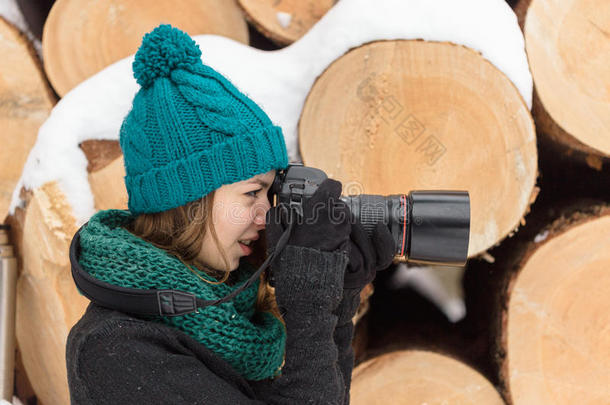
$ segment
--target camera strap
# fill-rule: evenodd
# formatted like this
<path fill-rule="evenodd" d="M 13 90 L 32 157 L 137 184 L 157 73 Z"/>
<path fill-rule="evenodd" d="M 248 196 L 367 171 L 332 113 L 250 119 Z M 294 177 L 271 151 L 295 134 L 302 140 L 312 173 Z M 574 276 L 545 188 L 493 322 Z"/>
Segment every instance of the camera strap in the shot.
<path fill-rule="evenodd" d="M 289 220 L 286 228 L 277 243 L 261 266 L 251 276 L 243 285 L 224 297 L 216 300 L 202 300 L 191 293 L 175 290 L 140 289 L 117 286 L 97 279 L 82 269 L 78 262 L 78 258 L 80 251 L 80 232 L 87 224 L 86 222 L 78 231 L 71 242 L 70 249 L 71 272 L 75 283 L 80 292 L 93 302 L 99 305 L 124 312 L 139 315 L 145 315 L 176 316 L 194 312 L 198 312 L 198 308 L 202 308 L 223 303 L 230 300 L 257 280 L 265 269 L 269 267 L 285 247 L 292 232 L 294 222 Z"/>

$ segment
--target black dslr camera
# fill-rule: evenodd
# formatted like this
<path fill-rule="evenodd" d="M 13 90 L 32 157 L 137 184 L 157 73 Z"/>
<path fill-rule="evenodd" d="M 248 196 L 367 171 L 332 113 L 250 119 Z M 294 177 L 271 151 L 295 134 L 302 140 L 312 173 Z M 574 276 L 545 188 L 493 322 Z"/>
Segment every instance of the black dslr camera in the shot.
<path fill-rule="evenodd" d="M 410 261 L 458 266 L 465 264 L 468 252 L 470 220 L 470 203 L 468 191 L 412 191 L 407 194 L 398 194 L 386 196 L 365 194 L 344 196 L 339 198 L 348 205 L 353 216 L 357 218 L 370 236 L 377 222 L 382 222 L 388 226 L 394 238 L 395 244 L 395 261 Z M 327 176 L 322 170 L 297 164 L 292 164 L 284 170 L 278 170 L 268 193 L 268 198 L 272 205 L 283 204 L 294 208 L 296 212 L 302 212 L 301 207 L 303 200 L 311 196 Z"/>

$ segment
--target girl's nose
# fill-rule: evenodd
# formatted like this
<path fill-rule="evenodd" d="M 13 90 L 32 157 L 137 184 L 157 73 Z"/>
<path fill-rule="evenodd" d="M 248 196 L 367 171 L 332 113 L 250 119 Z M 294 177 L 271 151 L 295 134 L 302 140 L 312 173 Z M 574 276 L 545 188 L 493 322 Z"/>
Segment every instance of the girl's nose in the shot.
<path fill-rule="evenodd" d="M 265 227 L 266 219 L 266 214 L 270 208 L 270 204 L 268 200 L 264 199 L 265 201 L 260 204 L 256 208 L 254 219 L 254 223 L 262 227 L 261 229 Z"/>

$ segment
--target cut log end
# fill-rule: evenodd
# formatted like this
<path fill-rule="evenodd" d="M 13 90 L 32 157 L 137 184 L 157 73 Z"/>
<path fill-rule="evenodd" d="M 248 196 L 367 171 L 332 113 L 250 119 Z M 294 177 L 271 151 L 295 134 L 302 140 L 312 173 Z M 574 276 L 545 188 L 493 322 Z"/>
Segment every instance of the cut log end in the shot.
<path fill-rule="evenodd" d="M 552 224 L 547 214 L 532 219 L 532 224 L 518 238 L 508 241 L 493 252 L 497 258 L 494 264 L 477 261 L 469 263 L 464 282 L 469 318 L 466 323 L 471 332 L 483 337 L 489 344 L 486 356 L 494 371 L 499 390 L 510 405 L 529 402 L 561 404 L 586 403 L 604 403 L 598 399 L 608 397 L 607 388 L 610 384 L 607 364 L 610 353 L 610 340 L 603 331 L 610 322 L 607 311 L 610 294 L 610 277 L 606 274 L 610 264 L 610 206 L 595 201 L 582 199 L 555 207 L 561 215 Z"/>
<path fill-rule="evenodd" d="M 402 40 L 371 43 L 352 50 L 334 62 L 317 80 L 307 98 L 299 124 L 300 150 L 305 163 L 325 170 L 329 176 L 341 180 L 345 190 L 369 194 L 398 194 L 419 189 L 446 189 L 469 190 L 471 200 L 471 233 L 469 253 L 471 257 L 486 250 L 500 241 L 518 226 L 536 196 L 537 156 L 535 130 L 529 110 L 512 82 L 478 53 L 465 47 L 447 43 Z M 475 77 L 471 71 L 481 72 Z"/>
<path fill-rule="evenodd" d="M 582 152 L 585 158 L 591 154 L 610 159 L 610 111 L 610 71 L 607 67 L 610 63 L 610 2 L 603 0 L 595 0 L 564 2 L 554 2 L 547 0 L 523 0 L 515 7 L 522 19 L 526 11 L 523 27 L 527 54 L 536 89 L 536 99 L 533 108 L 539 130 L 566 147 Z"/>
<path fill-rule="evenodd" d="M 542 234 L 526 253 L 521 267 L 509 284 L 508 292 L 510 297 L 507 309 L 503 316 L 505 327 L 501 342 L 505 349 L 506 358 L 502 365 L 502 374 L 513 403 L 534 400 L 538 403 L 570 404 L 575 403 L 600 403 L 610 397 L 610 376 L 607 365 L 610 361 L 610 337 L 605 331 L 610 323 L 610 316 L 607 309 L 610 305 L 610 250 L 610 207 L 602 207 L 594 215 L 577 213 L 569 218 L 563 218 Z"/>
<path fill-rule="evenodd" d="M 42 44 L 46 72 L 55 90 L 62 96 L 81 82 L 109 65 L 136 52 L 144 34 L 150 31 L 162 22 L 169 23 L 185 31 L 191 35 L 208 34 L 222 35 L 243 43 L 248 43 L 248 34 L 247 25 L 239 8 L 233 1 L 197 0 L 183 0 L 177 8 L 175 2 L 166 0 L 153 2 L 143 1 L 84 2 L 71 0 L 57 0 L 50 12 L 44 27 Z"/>
<path fill-rule="evenodd" d="M 443 403 L 447 401 L 451 403 L 468 404 L 503 404 L 502 399 L 491 383 L 476 371 L 453 358 L 432 352 L 411 350 L 387 353 L 360 364 L 353 372 L 351 391 L 351 403 L 355 405 L 392 404 L 398 405 L 403 404 Z"/>
<path fill-rule="evenodd" d="M 270 0 L 263 1 L 257 0 L 239 0 L 239 5 L 243 10 L 248 20 L 264 35 L 277 44 L 282 45 L 287 45 L 293 43 L 305 34 L 334 4 L 338 0 L 309 0 L 305 1 L 301 0 L 286 0 L 282 1 Z"/>

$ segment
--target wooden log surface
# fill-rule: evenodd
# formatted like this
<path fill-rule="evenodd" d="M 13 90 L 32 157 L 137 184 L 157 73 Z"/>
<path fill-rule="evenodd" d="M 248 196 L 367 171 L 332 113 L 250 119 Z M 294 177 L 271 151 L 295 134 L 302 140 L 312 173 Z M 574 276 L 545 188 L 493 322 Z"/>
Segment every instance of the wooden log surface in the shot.
<path fill-rule="evenodd" d="M 263 1 L 257 0 L 238 0 L 238 4 L 243 10 L 248 20 L 255 26 L 257 30 L 277 44 L 282 45 L 290 44 L 301 38 L 338 0 L 267 0 Z"/>
<path fill-rule="evenodd" d="M 36 237 L 42 239 L 31 239 L 25 240 L 22 244 L 22 252 L 26 253 L 26 257 L 20 256 L 25 266 L 21 270 L 24 279 L 21 281 L 20 287 L 22 295 L 20 299 L 24 310 L 21 314 L 22 318 L 27 320 L 19 333 L 22 338 L 20 341 L 26 351 L 34 353 L 32 358 L 28 353 L 22 362 L 24 369 L 28 369 L 28 373 L 32 377 L 36 391 L 42 393 L 39 399 L 39 403 L 55 403 L 51 401 L 59 400 L 63 401 L 61 388 L 54 387 L 50 386 L 48 375 L 55 376 L 57 372 L 53 365 L 60 361 L 61 357 L 54 351 L 59 350 L 60 346 L 55 339 L 55 334 L 60 335 L 70 328 L 70 319 L 76 320 L 81 315 L 77 314 L 72 302 L 72 312 L 66 310 L 65 303 L 61 297 L 65 294 L 72 299 L 71 292 L 65 289 L 66 285 L 66 280 L 64 272 L 68 269 L 65 262 L 57 261 L 54 253 L 46 251 L 51 249 L 56 250 L 67 249 L 65 242 L 58 236 L 62 233 L 61 229 L 67 225 L 68 233 L 74 229 L 70 226 L 71 217 L 64 214 L 68 211 L 65 204 L 61 202 L 61 195 L 56 187 L 52 185 L 47 185 L 36 192 L 36 197 L 32 196 L 29 201 L 28 208 L 32 206 L 40 206 L 47 207 L 42 209 L 37 208 L 38 213 L 28 213 L 28 232 L 40 232 Z M 372 84 L 372 88 L 376 89 L 380 92 L 375 94 L 367 93 L 363 93 L 362 90 L 370 91 L 370 87 L 358 86 L 355 93 L 362 98 L 359 99 L 361 104 L 360 108 L 367 112 L 372 112 L 372 116 L 365 114 L 359 115 L 353 112 L 358 110 L 350 103 L 347 107 L 343 106 L 336 107 L 335 110 L 342 108 L 351 113 L 348 117 L 350 117 L 352 127 L 362 129 L 366 136 L 365 140 L 358 140 L 372 150 L 379 148 L 380 142 L 384 139 L 378 136 L 380 127 L 388 126 L 387 131 L 395 129 L 391 124 L 398 124 L 401 122 L 391 121 L 396 118 L 394 115 L 397 111 L 405 112 L 405 109 L 396 110 L 395 98 L 404 107 L 409 107 L 417 104 L 416 96 L 423 100 L 426 94 L 430 93 L 430 89 L 426 85 L 432 84 L 432 89 L 438 89 L 443 87 L 441 84 L 432 82 L 428 77 L 427 82 L 416 83 L 412 77 L 407 75 L 403 78 L 394 78 L 392 75 L 393 67 L 392 63 L 387 63 L 388 68 L 373 71 L 372 73 L 381 73 L 373 77 L 365 76 L 363 80 L 357 80 L 358 84 L 365 83 Z M 124 175 L 120 153 L 117 154 L 117 143 L 109 141 L 87 141 L 80 146 L 86 151 L 90 162 L 89 171 L 89 179 L 95 198 L 96 209 L 117 208 L 126 208 L 126 195 L 121 177 Z M 501 135 L 505 136 L 509 132 L 516 133 L 526 139 L 530 131 L 527 115 L 525 115 L 520 107 L 511 111 L 518 111 L 512 115 L 508 114 L 510 107 L 516 97 L 507 90 L 510 86 L 499 85 L 492 91 L 485 89 L 485 100 L 491 100 L 490 103 L 485 103 L 485 108 L 489 108 L 493 113 L 488 114 L 500 118 L 496 124 L 489 124 L 486 128 L 494 128 L 499 127 L 504 128 L 509 121 L 509 129 Z M 417 149 L 418 144 L 414 141 L 416 143 L 402 145 L 401 155 L 405 161 L 414 161 L 412 170 L 406 170 L 398 176 L 392 177 L 392 181 L 406 173 L 416 179 L 422 179 L 421 183 L 436 185 L 435 181 L 437 175 L 440 177 L 447 175 L 442 173 L 435 173 L 439 168 L 442 161 L 450 156 L 446 149 L 439 157 L 427 171 L 427 165 L 421 164 L 433 160 L 435 156 L 434 152 L 440 150 L 431 147 L 435 145 L 426 145 L 429 149 L 423 147 L 415 153 L 412 149 L 410 154 L 404 152 L 410 148 Z M 432 128 L 436 131 L 430 135 L 437 137 L 440 134 L 448 133 L 452 126 L 458 128 L 464 132 L 470 131 L 480 135 L 485 129 L 476 129 L 474 124 L 461 122 L 464 120 L 456 119 L 456 114 L 452 115 L 449 109 L 444 110 L 445 116 L 435 110 L 443 98 L 440 91 L 428 102 L 429 106 L 424 109 L 425 122 L 422 122 L 424 131 L 428 131 Z M 511 373 L 506 365 L 518 362 L 512 360 L 507 362 L 511 352 L 515 352 L 519 347 L 512 349 L 507 345 L 503 348 L 499 345 L 494 348 L 494 354 L 503 371 L 500 377 L 501 381 L 505 382 L 505 386 L 509 393 L 511 398 L 516 398 L 522 401 L 540 394 L 541 401 L 549 398 L 542 396 L 550 392 L 538 394 L 527 393 L 519 396 L 515 395 L 511 387 L 517 387 L 518 383 L 513 383 L 511 377 Z M 596 363 L 591 368 L 589 364 L 577 362 L 583 358 L 574 360 L 570 360 L 572 364 L 581 365 L 579 369 L 580 374 L 576 373 L 576 377 L 586 377 L 593 381 L 591 386 L 585 387 L 590 389 L 581 389 L 581 391 L 587 391 L 589 395 L 593 395 L 593 401 L 597 399 L 594 395 L 600 397 L 607 392 L 601 391 L 597 388 L 606 382 L 601 374 L 595 374 L 595 371 L 605 371 L 605 368 L 595 369 Z M 62 322 L 57 322 L 59 329 L 46 331 L 40 334 L 48 340 L 48 342 L 42 342 L 35 337 L 26 336 L 36 330 L 33 325 L 37 322 L 41 322 L 58 321 L 49 315 L 52 311 L 53 307 L 63 317 Z M 440 54 L 442 60 L 449 60 L 456 64 L 451 68 L 456 69 L 449 75 L 457 76 L 456 72 L 460 72 L 460 64 L 454 62 L 463 60 L 461 55 L 447 51 L 434 51 L 432 54 L 434 58 L 438 58 Z M 497 80 L 501 82 L 492 66 L 486 70 L 474 63 L 470 62 L 466 62 L 463 72 L 482 71 L 486 72 L 481 76 L 488 78 L 491 77 L 492 81 Z M 589 325 L 594 325 L 598 323 L 607 323 L 608 319 L 604 318 L 605 314 L 602 312 L 591 316 L 594 318 L 586 318 L 586 314 L 572 319 L 581 318 L 586 320 L 580 322 L 585 323 L 583 327 L 573 327 L 569 330 L 574 330 L 578 331 Z M 468 165 L 474 165 L 472 156 L 464 155 L 469 157 L 460 160 L 452 158 L 450 167 L 461 169 L 468 168 Z M 555 392 L 559 392 L 564 397 L 569 398 L 570 392 L 566 394 L 566 390 L 575 389 L 572 385 L 566 389 L 560 382 L 560 378 L 554 381 L 560 388 L 551 387 L 557 391 L 550 390 L 552 396 Z M 342 165 L 349 167 L 350 162 L 362 158 L 349 153 L 350 149 L 342 149 L 348 151 L 343 156 Z M 594 166 L 600 161 L 594 156 L 599 156 L 599 153 L 585 148 L 584 150 L 587 154 L 589 164 Z M 521 216 L 529 209 L 529 205 L 535 196 L 536 192 L 533 183 L 528 195 L 527 190 L 527 186 L 524 194 L 531 198 L 523 211 L 522 209 Z M 486 168 L 479 172 L 489 171 L 489 178 L 493 172 L 502 173 L 511 172 L 506 167 L 502 168 L 493 168 L 480 164 Z M 345 184 L 349 187 L 354 187 L 362 192 L 371 192 L 364 183 L 360 185 L 356 184 L 348 180 Z M 75 299 L 77 309 L 84 309 L 88 301 L 81 296 L 77 294 Z M 571 346 L 566 348 L 561 346 L 562 341 L 556 342 L 556 347 L 561 348 L 557 352 L 563 356 L 565 352 L 566 357 L 571 354 L 569 349 L 574 348 Z M 466 95 L 460 95 L 460 87 L 457 84 L 453 90 L 448 90 L 444 97 L 446 98 L 448 94 L 454 96 L 459 95 L 465 99 Z M 552 135 L 556 134 L 553 129 L 549 130 L 540 115 L 536 115 L 538 121 L 542 122 L 541 127 L 544 131 Z M 328 79 L 331 83 L 327 86 L 334 85 L 339 87 L 346 84 L 348 78 L 342 82 L 337 80 L 336 76 Z M 369 64 L 375 57 L 377 51 L 372 51 L 361 57 Z M 357 328 L 367 327 L 366 323 L 370 323 L 372 317 L 366 317 L 358 322 Z M 602 348 L 606 347 L 607 342 L 601 338 L 588 344 L 595 345 Z M 504 110 L 501 106 L 493 104 L 493 99 L 500 100 L 508 100 L 509 106 L 504 106 Z M 566 183 L 562 184 L 558 183 L 558 187 L 566 187 L 564 192 L 569 193 L 573 191 L 572 183 Z M 563 297 L 569 297 L 569 291 L 566 293 L 567 287 L 555 287 L 561 292 L 557 294 Z M 583 297 L 578 296 L 573 300 L 575 307 L 582 301 L 587 301 L 589 296 Z M 513 175 L 518 172 L 519 166 L 516 159 L 512 163 Z M 395 149 L 391 145 L 383 149 L 383 157 L 388 155 L 387 151 L 393 152 Z M 41 304 L 36 302 L 37 299 L 50 304 L 51 308 L 44 308 L 40 307 Z M 44 367 L 39 371 L 31 372 L 34 363 L 38 368 L 42 362 Z M 389 54 L 399 59 L 401 56 L 401 51 L 393 51 Z M 486 149 L 493 147 L 493 142 L 487 140 L 483 143 Z M 530 361 L 532 357 L 527 354 L 520 356 L 520 360 Z M 388 338 L 384 341 L 375 342 L 378 350 L 383 344 L 388 343 Z M 417 52 L 412 49 L 402 55 L 410 57 Z M 416 122 L 410 122 L 416 126 L 409 127 L 409 131 L 416 131 L 419 127 Z M 579 314 L 592 309 L 589 308 L 575 308 Z M 40 241 L 47 238 L 51 241 L 50 245 L 44 246 Z M 342 102 L 347 103 L 354 100 L 342 100 L 338 98 L 334 100 L 338 105 Z M 409 94 L 412 93 L 414 88 L 421 88 L 420 92 L 411 97 Z M 507 328 L 509 324 L 508 320 L 508 316 L 497 318 L 503 320 Z M 590 285 L 580 288 L 592 290 L 598 285 Z M 508 305 L 508 301 L 504 301 L 507 303 L 507 313 L 511 311 L 517 311 Z M 599 280 L 604 284 L 604 273 L 598 275 Z M 472 110 L 480 109 L 484 109 L 479 105 L 473 104 Z M 464 101 L 455 101 L 455 99 L 451 99 L 453 104 L 464 104 Z M 401 192 L 414 188 L 410 184 L 408 189 L 402 188 L 397 192 Z M 310 133 L 316 132 L 323 133 L 325 131 L 319 131 L 317 127 L 310 131 Z M 493 157 L 487 156 L 488 160 L 500 164 Z M 23 211 L 24 215 L 23 222 L 23 229 L 16 232 L 22 232 L 25 227 L 25 211 Z M 358 167 L 371 167 L 370 161 L 366 161 L 366 164 Z M 46 283 L 53 287 L 38 288 L 39 286 Z M 378 170 L 376 177 L 377 181 L 383 177 Z M 549 285 L 549 289 L 554 287 L 550 284 L 555 280 L 546 280 Z M 342 134 L 348 130 L 342 127 L 338 133 Z M 580 335 L 570 335 L 571 338 L 581 339 Z M 580 150 L 577 146 L 575 147 L 569 146 L 569 150 Z M 512 289 L 517 285 L 518 279 L 515 277 Z M 370 340 L 370 335 L 366 334 L 363 341 Z M 456 48 L 462 48 L 445 43 L 444 46 L 448 46 Z M 325 115 L 318 115 L 316 119 L 326 118 Z M 499 207 L 494 207 L 493 210 L 498 211 L 504 210 Z M 604 16 L 603 11 L 603 6 L 599 9 L 602 17 Z M 533 328 L 521 327 L 527 331 L 536 329 Z M 534 101 L 534 113 L 536 114 L 536 98 Z M 361 147 L 353 147 L 352 150 L 362 150 Z M 305 154 L 306 164 L 310 164 L 308 158 Z M 377 100 L 377 104 L 371 104 L 371 100 Z M 321 84 L 322 76 L 315 85 Z M 540 367 L 545 368 L 549 363 L 547 362 Z M 530 267 L 524 266 L 521 273 Z M 540 98 L 538 98 L 538 107 L 541 106 Z M 28 317 L 24 317 L 25 310 L 27 310 Z M 591 360 L 584 355 L 584 361 Z M 326 147 L 318 150 L 322 151 L 327 151 Z M 462 335 L 462 343 L 467 344 Z M 532 173 L 535 180 L 535 167 Z M 34 251 L 41 256 L 36 258 Z M 579 279 L 574 282 L 587 282 Z M 414 118 L 420 116 L 417 114 L 413 113 Z M 380 192 L 378 193 L 388 194 L 392 192 Z M 464 142 L 463 149 L 466 149 L 466 142 Z M 479 224 L 488 223 L 480 220 Z M 499 339 L 493 342 L 500 342 L 503 340 Z M 572 373 L 567 377 L 575 377 Z M 313 122 L 314 113 L 310 118 Z M 52 366 L 45 365 L 48 361 Z M 569 311 L 564 311 L 564 314 L 569 314 Z M 480 122 L 487 122 L 484 118 Z M 332 67 L 324 74 L 329 73 Z M 343 72 L 347 69 L 342 66 Z M 461 117 L 458 111 L 457 118 Z M 447 147 L 444 141 L 442 146 Z M 534 161 L 536 152 L 534 148 Z M 478 120 L 476 125 L 481 125 Z M 318 151 L 318 156 L 323 156 Z M 113 191 L 108 191 L 110 186 Z M 517 310 L 522 310 L 518 305 Z M 35 326 L 40 329 L 40 324 Z M 395 338 L 399 333 L 394 333 Z M 326 170 L 330 173 L 334 170 Z M 523 301 L 519 305 L 524 306 Z M 597 306 L 603 306 L 599 302 Z M 400 99 L 397 95 L 405 98 Z M 602 324 L 598 329 L 603 328 Z M 431 177 L 434 181 L 429 181 Z M 27 236 L 27 238 L 32 238 L 32 236 Z M 501 257 L 498 262 L 502 262 Z M 301 123 L 304 124 L 302 117 Z M 358 118 L 362 121 L 357 122 Z M 310 159 L 313 155 L 314 154 L 310 154 Z M 588 181 L 585 177 L 584 182 Z M 543 112 L 549 113 L 543 109 Z M 487 192 L 489 188 L 484 189 Z M 416 162 L 419 157 L 420 161 Z M 319 99 L 316 103 L 320 103 Z M 509 115 L 510 119 L 506 119 Z M 554 121 L 554 125 L 558 124 Z M 445 124 L 444 128 L 441 124 Z M 597 167 L 601 168 L 601 164 Z M 371 183 L 375 184 L 371 179 Z M 44 249 L 40 249 L 41 245 Z M 487 310 L 486 306 L 483 310 Z M 551 332 L 555 332 L 554 328 Z M 554 400 L 554 396 L 550 397 Z M 52 263 L 50 266 L 48 262 Z"/>
<path fill-rule="evenodd" d="M 26 206 L 18 208 L 13 216 L 8 217 L 11 225 L 12 239 L 15 243 L 19 266 L 16 297 L 16 336 L 19 349 L 19 369 L 16 375 L 16 384 L 26 395 L 31 396 L 27 389 L 31 385 L 40 404 L 60 404 L 69 403 L 65 357 L 65 344 L 70 327 L 80 318 L 88 302 L 77 290 L 71 277 L 68 251 L 70 240 L 77 228 L 64 195 L 56 183 L 48 183 L 37 189 L 30 191 L 21 190 L 26 197 Z"/>
<path fill-rule="evenodd" d="M 553 222 L 535 232 L 530 232 L 493 251 L 495 262 L 471 261 L 464 280 L 470 319 L 467 323 L 474 333 L 480 332 L 489 339 L 489 358 L 496 366 L 498 384 L 505 399 L 511 404 L 534 403 L 572 404 L 577 403 L 602 403 L 609 397 L 610 369 L 608 358 L 610 351 L 610 340 L 603 331 L 610 322 L 607 311 L 610 292 L 610 279 L 607 270 L 610 266 L 610 206 L 592 204 L 588 202 L 571 202 Z"/>
<path fill-rule="evenodd" d="M 535 87 L 532 111 L 539 131 L 552 140 L 564 146 L 562 153 L 572 155 L 587 162 L 591 167 L 601 170 L 603 164 L 608 164 L 610 157 L 610 80 L 610 3 L 604 0 L 579 1 L 537 0 L 520 0 L 514 7 L 524 34 L 526 49 Z"/>
<path fill-rule="evenodd" d="M 45 24 L 43 34 L 43 54 L 46 73 L 56 92 L 63 97 L 68 91 L 87 78 L 113 63 L 136 52 L 142 40 L 142 36 L 162 22 L 171 24 L 180 28 L 190 35 L 209 34 L 222 35 L 243 43 L 248 43 L 248 33 L 246 21 L 235 1 L 215 0 L 182 0 L 178 7 L 174 1 L 164 0 L 151 2 L 142 0 L 134 1 L 119 0 L 103 1 L 57 0 L 51 10 Z"/>
<path fill-rule="evenodd" d="M 112 209 L 127 209 L 128 197 L 124 182 L 125 171 L 122 153 L 118 141 L 100 140 L 88 140 L 81 143 L 80 146 L 87 158 L 88 164 L 87 170 L 89 183 L 93 196 L 95 209 L 99 210 Z"/>
<path fill-rule="evenodd" d="M 32 200 L 32 191 L 21 188 L 20 195 L 21 200 L 26 202 L 25 207 L 16 207 L 14 213 L 6 217 L 6 223 L 11 226 L 10 234 L 10 238 L 13 245 L 16 257 L 18 257 L 18 276 L 23 272 L 23 232 L 25 221 L 27 203 Z M 14 388 L 14 395 L 21 399 L 24 404 L 41 403 L 38 399 L 26 370 L 19 345 L 18 339 L 16 342 L 15 365 Z"/>
<path fill-rule="evenodd" d="M 390 352 L 362 363 L 354 369 L 351 388 L 351 404 L 357 405 L 390 404 L 429 404 L 444 403 L 488 405 L 503 404 L 502 399 L 491 383 L 475 370 L 464 364 L 448 356 L 433 352 L 412 350 L 404 351 Z"/>
<path fill-rule="evenodd" d="M 4 19 L 0 18 L 0 77 L 0 144 L 0 162 L 2 169 L 0 173 L 0 223 L 3 223 L 7 215 L 13 192 L 21 174 L 28 155 L 35 142 L 39 128 L 48 116 L 56 101 L 46 81 L 40 64 L 33 48 L 24 36 L 20 34 L 18 30 Z"/>
<path fill-rule="evenodd" d="M 535 130 L 530 113 L 520 94 L 506 76 L 475 52 L 465 47 L 448 43 L 402 40 L 375 42 L 356 48 L 335 61 L 317 80 L 307 98 L 299 123 L 299 142 L 304 164 L 324 169 L 328 175 L 342 181 L 345 193 L 398 194 L 419 189 L 447 189 L 468 190 L 471 198 L 471 231 L 469 256 L 477 255 L 496 244 L 518 227 L 536 196 L 537 156 Z"/>
<path fill-rule="evenodd" d="M 510 298 L 506 314 L 507 318 L 503 334 L 506 356 L 502 366 L 502 379 L 506 381 L 513 402 L 517 404 L 532 401 L 541 403 L 572 404 L 577 402 L 600 403 L 610 398 L 610 339 L 604 331 L 610 324 L 609 308 L 610 284 L 610 207 L 585 214 L 578 212 L 570 218 L 562 219 L 540 235 L 540 239 L 547 238 L 524 254 L 524 261 L 517 276 L 512 279 L 507 292 Z"/>

